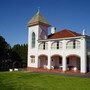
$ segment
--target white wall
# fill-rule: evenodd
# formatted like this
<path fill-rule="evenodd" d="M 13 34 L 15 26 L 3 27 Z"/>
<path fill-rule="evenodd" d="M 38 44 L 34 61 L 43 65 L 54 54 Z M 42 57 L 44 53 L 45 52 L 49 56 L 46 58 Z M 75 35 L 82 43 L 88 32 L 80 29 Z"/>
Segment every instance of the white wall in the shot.
<path fill-rule="evenodd" d="M 68 39 L 63 39 L 61 40 L 60 38 L 61 43 L 62 41 L 63 47 L 62 49 L 54 50 L 51 49 L 51 45 L 53 41 L 48 41 L 48 50 L 38 50 L 38 44 L 39 46 L 38 39 L 40 39 L 39 34 L 42 30 L 41 29 L 38 24 L 37 26 L 36 24 L 36 26 L 29 27 L 28 30 L 29 28 L 28 33 L 28 67 L 36 67 L 37 69 L 38 65 L 38 56 L 42 54 L 49 56 L 48 57 L 48 68 L 50 68 L 51 62 L 51 56 L 55 55 L 56 54 L 60 55 L 60 56 L 64 57 L 64 61 L 68 55 L 73 55 L 71 54 L 77 55 L 82 58 L 81 59 L 80 61 L 81 63 L 81 72 L 84 73 L 86 72 L 86 41 L 84 37 L 79 38 L 76 40 L 80 41 L 81 45 L 82 46 L 78 49 L 66 49 L 66 43 L 70 40 Z M 34 32 L 36 35 L 36 41 L 35 48 L 32 49 L 31 46 L 31 41 L 32 43 L 31 36 L 32 32 Z M 34 64 L 30 63 L 30 55 L 35 55 L 35 63 Z M 66 62 L 67 61 L 63 62 L 65 65 Z M 66 69 L 66 65 L 65 68 L 63 69 Z"/>

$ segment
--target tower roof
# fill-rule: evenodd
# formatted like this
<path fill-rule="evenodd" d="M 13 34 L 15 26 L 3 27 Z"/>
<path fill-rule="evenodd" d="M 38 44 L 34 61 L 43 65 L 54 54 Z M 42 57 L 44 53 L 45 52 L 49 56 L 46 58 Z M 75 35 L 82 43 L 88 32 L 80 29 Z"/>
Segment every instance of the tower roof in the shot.
<path fill-rule="evenodd" d="M 50 25 L 47 20 L 43 17 L 39 10 L 38 11 L 36 14 L 37 15 L 34 15 L 30 21 L 28 23 L 28 27 L 40 24 L 44 24 L 45 25 L 50 26 Z"/>

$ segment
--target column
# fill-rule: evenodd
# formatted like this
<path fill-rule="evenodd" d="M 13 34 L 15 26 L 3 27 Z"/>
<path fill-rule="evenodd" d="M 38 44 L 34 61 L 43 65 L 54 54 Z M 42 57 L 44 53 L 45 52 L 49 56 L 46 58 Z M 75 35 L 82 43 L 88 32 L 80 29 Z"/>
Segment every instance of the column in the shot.
<path fill-rule="evenodd" d="M 66 50 L 67 52 L 66 47 L 66 40 L 63 40 L 63 52 L 62 61 L 63 71 L 65 72 L 67 69 L 67 65 L 66 54 Z"/>
<path fill-rule="evenodd" d="M 48 56 L 48 69 L 51 69 L 51 58 L 52 57 Z"/>
<path fill-rule="evenodd" d="M 49 40 L 48 45 L 48 53 L 47 51 L 48 55 L 48 69 L 51 69 L 51 42 Z"/>
<path fill-rule="evenodd" d="M 36 55 L 35 57 L 36 67 L 37 69 L 39 65 L 38 64 L 38 56 Z"/>
<path fill-rule="evenodd" d="M 86 52 L 86 43 L 85 38 L 82 38 L 81 43 L 81 51 L 82 49 L 81 54 L 81 73 L 86 73 L 87 71 L 87 60 L 86 55 L 87 57 Z"/>
<path fill-rule="evenodd" d="M 86 73 L 87 71 L 86 65 L 87 67 L 86 62 L 86 56 L 82 56 L 81 59 L 81 73 Z"/>
<path fill-rule="evenodd" d="M 65 56 L 63 56 L 62 59 L 63 71 L 65 72 L 67 69 L 67 61 Z"/>
<path fill-rule="evenodd" d="M 37 41 L 36 45 L 36 49 L 35 52 L 36 50 L 35 55 L 35 65 L 36 63 L 35 67 L 38 68 L 39 66 L 38 54 L 39 50 L 38 52 L 38 47 L 39 43 Z"/>

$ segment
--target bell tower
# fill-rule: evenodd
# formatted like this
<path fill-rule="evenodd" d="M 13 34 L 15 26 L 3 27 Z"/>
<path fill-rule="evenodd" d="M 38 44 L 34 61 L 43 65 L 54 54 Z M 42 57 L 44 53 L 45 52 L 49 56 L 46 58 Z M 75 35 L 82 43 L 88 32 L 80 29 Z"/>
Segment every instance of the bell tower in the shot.
<path fill-rule="evenodd" d="M 47 21 L 47 19 L 46 21 L 42 15 L 39 10 L 37 12 L 31 19 L 28 23 L 28 67 L 38 67 L 37 63 L 38 59 L 37 55 L 38 51 L 38 40 L 40 40 L 47 39 L 48 33 L 48 28 L 50 25 Z M 35 58 L 35 63 L 31 63 L 31 58 L 29 57 L 34 56 Z"/>

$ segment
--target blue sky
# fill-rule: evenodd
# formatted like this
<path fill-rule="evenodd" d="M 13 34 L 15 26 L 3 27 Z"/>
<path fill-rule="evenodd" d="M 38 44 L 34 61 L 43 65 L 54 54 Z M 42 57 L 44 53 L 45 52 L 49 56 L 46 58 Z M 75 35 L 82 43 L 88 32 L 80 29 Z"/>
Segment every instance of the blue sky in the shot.
<path fill-rule="evenodd" d="M 86 34 L 90 35 L 90 4 L 90 0 L 0 0 L 0 35 L 2 35 L 11 46 L 18 43 L 18 44 L 22 44 L 27 43 L 28 32 L 27 27 L 27 23 L 36 12 L 39 6 L 41 12 L 44 16 L 50 23 L 52 25 L 56 27 L 57 29 L 57 31 L 64 29 L 68 29 L 81 33 L 83 29 L 86 29 Z"/>

